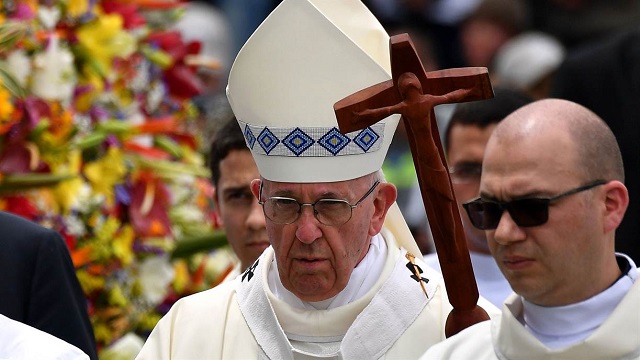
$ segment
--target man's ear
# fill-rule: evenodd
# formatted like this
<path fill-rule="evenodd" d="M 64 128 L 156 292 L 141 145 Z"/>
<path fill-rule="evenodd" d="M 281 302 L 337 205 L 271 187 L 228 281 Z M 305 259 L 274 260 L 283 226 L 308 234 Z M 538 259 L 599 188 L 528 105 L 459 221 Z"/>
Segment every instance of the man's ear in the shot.
<path fill-rule="evenodd" d="M 605 193 L 605 203 L 604 220 L 603 225 L 605 234 L 616 230 L 622 221 L 629 203 L 629 198 L 628 191 L 625 185 L 619 181 L 611 181 L 603 185 Z"/>
<path fill-rule="evenodd" d="M 374 211 L 369 231 L 369 235 L 373 236 L 377 234 L 381 231 L 387 212 L 397 198 L 397 189 L 392 183 L 379 183 L 376 195 L 373 202 L 374 206 Z"/>
<path fill-rule="evenodd" d="M 250 187 L 251 191 L 256 199 L 259 201 L 260 201 L 260 191 L 261 179 L 253 179 L 250 184 Z"/>
<path fill-rule="evenodd" d="M 219 204 L 217 187 L 215 185 L 213 186 L 212 187 L 212 198 L 216 210 L 219 209 Z"/>
<path fill-rule="evenodd" d="M 214 185 L 212 191 L 212 198 L 214 205 L 214 213 L 216 217 L 216 221 L 217 225 L 222 226 L 224 226 L 224 222 L 220 212 L 220 204 L 218 196 L 220 195 L 217 190 L 217 186 Z"/>

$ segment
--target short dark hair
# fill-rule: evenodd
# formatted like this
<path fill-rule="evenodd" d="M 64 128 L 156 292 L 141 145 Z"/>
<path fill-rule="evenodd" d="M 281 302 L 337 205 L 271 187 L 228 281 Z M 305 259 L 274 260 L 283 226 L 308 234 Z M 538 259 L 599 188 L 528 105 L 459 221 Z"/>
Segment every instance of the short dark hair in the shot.
<path fill-rule="evenodd" d="M 448 147 L 450 143 L 451 130 L 456 125 L 473 125 L 483 129 L 492 124 L 498 123 L 514 111 L 521 107 L 534 101 L 532 97 L 520 90 L 508 87 L 494 86 L 494 97 L 490 99 L 457 104 L 450 120 L 447 125 L 445 132 L 445 146 Z"/>
<path fill-rule="evenodd" d="M 212 182 L 216 187 L 220 179 L 220 162 L 233 150 L 249 150 L 246 144 L 243 132 L 238 124 L 237 120 L 233 117 L 215 132 L 211 144 L 209 154 L 209 166 L 211 173 Z"/>

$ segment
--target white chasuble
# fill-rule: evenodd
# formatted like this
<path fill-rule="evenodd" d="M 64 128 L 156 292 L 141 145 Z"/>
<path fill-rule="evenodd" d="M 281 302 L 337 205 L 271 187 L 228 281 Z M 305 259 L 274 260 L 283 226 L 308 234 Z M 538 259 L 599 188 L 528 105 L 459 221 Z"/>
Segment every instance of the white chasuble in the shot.
<path fill-rule="evenodd" d="M 310 359 L 314 358 L 355 359 L 416 359 L 432 345 L 444 339 L 444 325 L 452 306 L 448 302 L 441 275 L 424 264 L 420 258 L 414 259 L 420 273 L 420 279 L 415 275 L 414 270 L 405 256 L 406 251 L 400 248 L 391 234 L 384 232 L 383 236 L 388 249 L 380 277 L 369 292 L 351 303 L 327 310 L 306 310 L 293 307 L 278 299 L 268 290 L 267 276 L 274 253 L 269 247 L 252 266 L 234 280 L 222 284 L 212 289 L 180 299 L 161 320 L 151 334 L 137 359 Z M 428 298 L 424 293 L 420 283 L 424 283 Z"/>
<path fill-rule="evenodd" d="M 420 284 L 415 280 L 415 276 L 407 266 L 406 251 L 391 245 L 380 278 L 364 296 L 351 303 L 328 310 L 307 310 L 293 307 L 277 299 L 268 289 L 266 279 L 268 272 L 268 266 L 261 267 L 261 271 L 254 271 L 252 281 L 240 282 L 237 289 L 240 308 L 245 318 L 266 358 L 275 359 L 307 359 L 320 358 L 337 359 L 346 358 L 377 359 L 383 357 L 386 352 L 402 334 L 417 318 L 436 291 L 436 282 L 424 280 L 428 297 L 422 292 Z M 271 251 L 257 261 L 271 264 L 273 252 Z M 417 290 L 404 292 L 400 289 Z M 292 341 L 298 345 L 293 347 Z"/>
<path fill-rule="evenodd" d="M 627 275 L 617 281 L 628 281 L 627 276 L 633 280 L 633 284 L 617 305 L 594 331 L 584 339 L 570 345 L 555 349 L 546 346 L 522 325 L 523 301 L 516 293 L 510 296 L 503 307 L 501 318 L 495 317 L 489 322 L 484 322 L 466 329 L 455 336 L 429 349 L 421 359 L 501 359 L 518 360 L 541 359 L 563 359 L 590 360 L 615 359 L 619 360 L 640 359 L 640 283 L 635 265 L 631 262 L 633 267 Z M 604 291 L 615 291 L 615 287 Z"/>

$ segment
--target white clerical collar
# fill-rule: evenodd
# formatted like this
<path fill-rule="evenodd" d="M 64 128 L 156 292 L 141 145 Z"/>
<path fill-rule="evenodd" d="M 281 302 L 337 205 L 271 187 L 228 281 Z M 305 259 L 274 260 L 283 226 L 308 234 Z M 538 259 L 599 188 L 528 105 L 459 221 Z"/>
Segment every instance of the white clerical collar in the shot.
<path fill-rule="evenodd" d="M 638 270 L 632 260 L 625 256 L 617 256 L 619 263 L 627 262 L 630 266 L 629 271 L 618 279 L 615 283 L 604 291 L 584 301 L 564 306 L 552 307 L 545 307 L 534 304 L 522 298 L 523 306 L 524 325 L 535 337 L 548 347 L 552 349 L 557 349 L 569 346 L 585 339 L 589 336 L 607 319 L 627 293 L 638 276 Z"/>
<path fill-rule="evenodd" d="M 333 297 L 322 301 L 314 302 L 305 302 L 301 300 L 283 286 L 280 280 L 275 257 L 268 273 L 268 280 L 269 288 L 277 298 L 294 307 L 309 310 L 326 310 L 341 306 L 352 302 L 367 293 L 379 278 L 385 263 L 387 252 L 387 246 L 385 241 L 380 234 L 372 237 L 367 254 L 354 269 L 347 285 L 342 291 Z"/>

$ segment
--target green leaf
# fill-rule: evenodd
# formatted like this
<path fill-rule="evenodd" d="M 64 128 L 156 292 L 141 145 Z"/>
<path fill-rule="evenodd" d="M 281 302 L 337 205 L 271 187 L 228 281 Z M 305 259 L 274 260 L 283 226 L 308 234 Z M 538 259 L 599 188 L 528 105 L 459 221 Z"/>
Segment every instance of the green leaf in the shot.
<path fill-rule="evenodd" d="M 205 252 L 209 252 L 212 250 L 219 248 L 228 244 L 226 234 L 222 231 L 214 231 L 207 234 L 179 239 L 176 242 L 176 246 L 171 255 L 171 260 L 182 258 L 187 258 L 198 253 Z"/>
<path fill-rule="evenodd" d="M 27 92 L 19 83 L 12 73 L 8 69 L 6 63 L 0 60 L 0 79 L 2 86 L 6 88 L 13 95 L 20 98 L 23 98 L 27 96 Z"/>
<path fill-rule="evenodd" d="M 14 48 L 16 44 L 26 33 L 27 29 L 27 25 L 22 22 L 12 21 L 8 21 L 0 25 L 0 54 L 6 51 Z"/>
<path fill-rule="evenodd" d="M 154 137 L 154 145 L 167 152 L 176 158 L 182 158 L 183 152 L 179 145 L 173 140 L 167 136 L 163 135 Z"/>
<path fill-rule="evenodd" d="M 92 148 L 97 146 L 101 144 L 107 138 L 107 134 L 100 132 L 94 132 L 82 138 L 77 140 L 74 145 L 79 149 L 83 150 Z"/>
<path fill-rule="evenodd" d="M 60 174 L 38 173 L 29 173 L 25 174 L 15 174 L 5 175 L 0 182 L 0 195 L 34 188 L 45 187 L 56 185 L 60 182 L 74 178 L 77 175 L 69 174 Z"/>
<path fill-rule="evenodd" d="M 169 176 L 179 174 L 187 174 L 202 177 L 210 177 L 210 171 L 206 168 L 196 165 L 184 163 L 180 163 L 155 159 L 149 160 L 139 156 L 132 156 L 131 158 L 138 166 L 154 170 L 158 173 L 159 176 Z"/>

